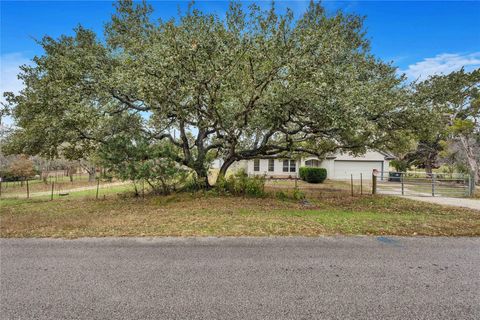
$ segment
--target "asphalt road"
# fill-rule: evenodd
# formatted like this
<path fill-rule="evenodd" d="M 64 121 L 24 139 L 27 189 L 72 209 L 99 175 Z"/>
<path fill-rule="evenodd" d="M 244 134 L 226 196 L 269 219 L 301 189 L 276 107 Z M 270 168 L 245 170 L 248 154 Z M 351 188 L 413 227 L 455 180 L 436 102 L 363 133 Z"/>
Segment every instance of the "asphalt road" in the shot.
<path fill-rule="evenodd" d="M 480 238 L 417 238 L 328 237 L 324 238 L 199 238 L 121 239 L 117 238 L 66 240 L 27 239 L 15 240 L 0 239 L 1 259 L 1 319 L 243 319 L 480 319 Z"/>

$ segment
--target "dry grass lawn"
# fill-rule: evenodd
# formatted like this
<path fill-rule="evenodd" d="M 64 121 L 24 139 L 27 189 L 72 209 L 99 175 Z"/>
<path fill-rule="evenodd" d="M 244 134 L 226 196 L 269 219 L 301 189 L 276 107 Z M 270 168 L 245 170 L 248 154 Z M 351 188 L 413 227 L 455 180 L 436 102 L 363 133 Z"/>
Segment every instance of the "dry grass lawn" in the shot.
<path fill-rule="evenodd" d="M 466 209 L 445 207 L 393 197 L 368 195 L 351 197 L 349 192 L 327 184 L 320 188 L 304 189 L 308 201 L 299 201 L 291 199 L 278 199 L 280 185 L 269 185 L 270 196 L 263 198 L 249 198 L 216 195 L 212 193 L 202 194 L 177 194 L 169 196 L 150 196 L 144 199 L 113 196 L 103 200 L 87 200 L 79 198 L 62 199 L 54 201 L 43 199 L 31 200 L 9 199 L 0 199 L 0 237 L 61 237 L 70 238 L 88 236 L 94 237 L 115 236 L 312 236 L 342 234 L 355 235 L 361 234 L 372 235 L 413 235 L 480 236 L 480 212 Z M 284 188 L 288 194 L 291 189 Z"/>

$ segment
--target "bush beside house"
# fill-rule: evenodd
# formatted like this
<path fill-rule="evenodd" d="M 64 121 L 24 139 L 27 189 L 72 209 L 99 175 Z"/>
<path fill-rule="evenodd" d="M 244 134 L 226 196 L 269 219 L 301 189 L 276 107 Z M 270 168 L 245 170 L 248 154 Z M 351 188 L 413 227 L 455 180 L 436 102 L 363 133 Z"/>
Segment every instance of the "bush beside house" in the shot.
<path fill-rule="evenodd" d="M 325 168 L 309 167 L 301 167 L 299 170 L 299 174 L 301 179 L 307 182 L 312 183 L 323 183 L 327 176 L 327 171 Z"/>

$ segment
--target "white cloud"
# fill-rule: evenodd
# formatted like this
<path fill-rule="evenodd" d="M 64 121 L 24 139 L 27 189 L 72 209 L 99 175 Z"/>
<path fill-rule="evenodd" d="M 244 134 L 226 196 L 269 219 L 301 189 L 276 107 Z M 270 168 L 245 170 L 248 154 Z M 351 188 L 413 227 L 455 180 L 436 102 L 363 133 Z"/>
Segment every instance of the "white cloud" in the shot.
<path fill-rule="evenodd" d="M 427 58 L 414 64 L 409 65 L 407 69 L 403 71 L 410 80 L 424 80 L 429 76 L 437 74 L 447 74 L 453 71 L 457 71 L 463 67 L 467 70 L 474 69 L 480 67 L 480 52 L 474 52 L 476 53 L 464 54 L 452 54 L 446 53 L 440 54 L 432 58 Z"/>
<path fill-rule="evenodd" d="M 10 53 L 8 54 L 2 54 L 0 57 L 0 91 L 3 97 L 3 92 L 7 92 L 9 91 L 16 92 L 20 91 L 23 87 L 23 82 L 16 77 L 20 71 L 20 65 L 27 64 L 31 61 L 21 53 Z"/>
<path fill-rule="evenodd" d="M 30 59 L 27 58 L 24 54 L 20 53 L 9 53 L 0 55 L 0 103 L 5 102 L 3 95 L 4 92 L 12 92 L 17 93 L 23 88 L 23 84 L 21 80 L 19 80 L 17 76 L 20 71 L 20 67 L 21 65 L 30 63 Z M 12 124 L 12 119 L 8 117 L 4 117 L 0 122 L 8 126 Z"/>

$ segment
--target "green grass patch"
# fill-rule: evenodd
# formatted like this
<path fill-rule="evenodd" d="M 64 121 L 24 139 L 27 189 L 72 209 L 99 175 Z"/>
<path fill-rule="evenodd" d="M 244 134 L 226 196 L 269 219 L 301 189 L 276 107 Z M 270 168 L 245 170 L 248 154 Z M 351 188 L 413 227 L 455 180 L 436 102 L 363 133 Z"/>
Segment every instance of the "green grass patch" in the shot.
<path fill-rule="evenodd" d="M 5 237 L 57 237 L 72 238 L 86 236 L 92 237 L 115 236 L 312 236 L 341 234 L 354 235 L 405 235 L 480 236 L 480 212 L 466 209 L 446 207 L 394 197 L 378 196 L 349 197 L 347 193 L 328 191 L 307 195 L 307 201 L 296 201 L 289 198 L 281 200 L 273 196 L 262 198 L 255 198 L 228 196 L 220 196 L 208 193 L 191 194 L 187 193 L 164 196 L 148 196 L 144 199 L 123 196 L 121 192 L 133 187 L 120 186 L 111 189 L 110 196 L 97 200 L 87 197 L 81 193 L 52 201 L 40 198 L 30 199 L 0 199 L 0 236 Z"/>

